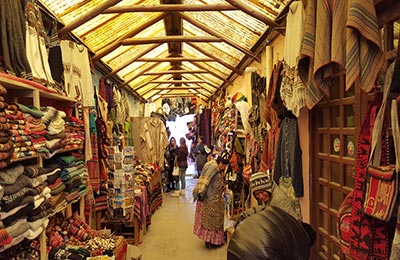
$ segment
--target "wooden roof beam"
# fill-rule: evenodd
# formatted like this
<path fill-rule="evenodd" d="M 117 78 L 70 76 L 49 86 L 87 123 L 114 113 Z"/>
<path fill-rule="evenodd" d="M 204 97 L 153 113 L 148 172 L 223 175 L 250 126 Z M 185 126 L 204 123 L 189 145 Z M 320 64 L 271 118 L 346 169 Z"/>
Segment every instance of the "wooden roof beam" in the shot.
<path fill-rule="evenodd" d="M 203 83 L 207 83 L 203 80 L 161 80 L 159 81 L 153 80 L 148 83 L 151 83 L 156 84 L 154 83 L 161 84 L 170 84 L 168 83 L 175 84 L 188 84 Z"/>
<path fill-rule="evenodd" d="M 217 61 L 211 58 L 200 58 L 182 57 L 168 57 L 164 58 L 140 58 L 135 61 L 142 62 L 180 62 L 184 61 L 195 62 L 215 62 Z"/>
<path fill-rule="evenodd" d="M 106 1 L 102 4 L 77 18 L 71 23 L 65 26 L 59 30 L 58 35 L 61 38 L 68 33 L 100 14 L 105 10 L 112 6 L 113 6 L 122 1 L 123 0 L 108 0 L 110 1 Z"/>
<path fill-rule="evenodd" d="M 157 37 L 139 38 L 135 38 L 122 40 L 122 45 L 139 45 L 143 44 L 162 43 L 172 43 L 191 42 L 221 42 L 224 40 L 216 37 L 210 37 L 200 36 L 202 37 L 194 36 L 165 36 L 163 37 Z"/>
<path fill-rule="evenodd" d="M 155 63 L 150 66 L 144 69 L 138 73 L 134 76 L 126 80 L 118 86 L 120 86 L 121 87 L 125 85 L 127 85 L 134 80 L 140 76 L 144 73 L 153 69 L 159 65 L 161 63 Z M 161 77 L 163 75 L 159 75 L 157 78 Z"/>
<path fill-rule="evenodd" d="M 118 6 L 110 7 L 102 12 L 105 14 L 117 13 L 138 12 L 191 12 L 202 11 L 200 12 L 207 11 L 230 11 L 237 10 L 237 8 L 231 5 L 227 4 L 216 4 L 198 5 L 176 4 L 161 4 L 159 5 L 140 5 L 122 6 Z"/>
<path fill-rule="evenodd" d="M 229 44 L 230 45 L 236 49 L 250 56 L 259 62 L 260 62 L 260 58 L 255 55 L 254 53 L 247 49 L 243 47 L 228 39 L 223 35 L 207 26 L 199 22 L 187 15 L 183 13 L 179 13 L 182 19 L 183 19 L 195 26 L 201 29 L 211 35 L 215 37 L 223 39 L 225 43 Z"/>
<path fill-rule="evenodd" d="M 273 27 L 278 27 L 278 25 L 274 21 L 269 18 L 264 14 L 253 8 L 244 4 L 240 1 L 236 0 L 226 0 L 226 2 L 227 2 L 238 9 L 259 20 L 266 24 L 267 25 Z"/>
<path fill-rule="evenodd" d="M 164 84 L 158 84 L 157 86 L 153 88 L 148 88 L 150 89 L 146 90 L 141 94 L 142 96 L 147 94 L 152 91 L 157 90 L 159 90 L 156 88 L 160 86 Z M 156 93 L 159 93 L 163 91 L 164 90 L 160 90 Z M 173 84 L 169 85 L 169 87 L 173 86 L 171 85 Z"/>
<path fill-rule="evenodd" d="M 237 68 L 224 61 L 216 56 L 210 53 L 190 42 L 186 42 L 186 44 L 187 44 L 198 51 L 207 56 L 213 59 L 224 66 L 232 71 L 233 71 L 239 74 L 243 74 Z"/>
<path fill-rule="evenodd" d="M 102 49 L 92 58 L 93 62 L 95 62 L 119 47 L 122 43 L 122 40 L 126 39 L 131 38 L 145 29 L 151 26 L 161 20 L 165 18 L 170 13 L 162 13 L 160 14 L 155 17 L 140 25 L 140 26 L 126 34 L 122 36 L 118 39 L 113 42 Z"/>
<path fill-rule="evenodd" d="M 221 80 L 227 83 L 230 83 L 227 79 L 223 77 L 211 70 L 197 62 L 191 62 L 192 64 L 201 69 L 203 69 L 207 71 L 212 75 Z"/>
<path fill-rule="evenodd" d="M 209 72 L 205 70 L 169 70 L 168 71 L 150 72 L 143 73 L 141 76 L 157 75 L 161 75 L 178 74 L 209 74 Z"/>
<path fill-rule="evenodd" d="M 162 90 L 187 90 L 194 89 L 192 90 L 197 89 L 202 89 L 199 87 L 177 87 L 172 86 L 168 87 L 157 87 L 153 89 Z"/>
<path fill-rule="evenodd" d="M 104 78 L 108 78 L 114 75 L 137 60 L 143 56 L 161 45 L 162 44 L 155 44 L 147 48 L 143 51 L 139 53 L 127 61 L 123 64 L 119 66 L 106 75 L 105 74 Z"/>

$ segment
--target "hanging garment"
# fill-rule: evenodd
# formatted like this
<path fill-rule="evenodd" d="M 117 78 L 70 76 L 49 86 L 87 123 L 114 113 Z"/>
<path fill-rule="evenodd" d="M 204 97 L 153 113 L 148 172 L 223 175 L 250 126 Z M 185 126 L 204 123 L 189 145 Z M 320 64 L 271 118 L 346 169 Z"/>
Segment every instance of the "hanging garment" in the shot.
<path fill-rule="evenodd" d="M 373 0 L 351 0 L 350 2 L 346 28 L 347 26 L 346 49 L 346 90 L 348 90 L 354 83 L 359 78 L 361 90 L 362 89 L 367 92 L 371 91 L 375 83 L 378 74 L 385 60 L 382 48 L 381 33 L 377 21 L 377 17 Z"/>
<path fill-rule="evenodd" d="M 1 41 L 0 52 L 4 61 L 4 66 L 7 73 L 21 77 L 31 79 L 32 75 L 30 66 L 26 56 L 25 31 L 26 33 L 25 23 L 25 19 L 23 11 L 22 1 L 8 0 L 0 0 L 0 29 L 1 35 L 0 37 Z"/>
<path fill-rule="evenodd" d="M 27 1 L 25 6 L 26 28 L 26 55 L 32 71 L 32 76 L 34 80 L 43 83 L 49 83 L 54 84 L 48 60 L 48 54 L 45 43 L 45 39 L 46 35 L 44 30 L 41 12 L 38 8 L 33 1 Z"/>
<path fill-rule="evenodd" d="M 281 98 L 284 102 L 286 107 L 298 117 L 300 113 L 300 109 L 305 106 L 305 87 L 298 74 L 297 63 L 300 53 L 301 43 L 303 34 L 304 18 L 304 10 L 302 1 L 296 1 L 291 3 L 288 11 L 285 42 L 284 51 L 285 51 L 284 74 L 280 91 Z"/>
<path fill-rule="evenodd" d="M 60 44 L 64 69 L 65 90 L 66 90 L 68 96 L 82 102 L 83 107 L 94 107 L 94 91 L 90 67 L 88 50 L 85 46 L 66 40 L 62 40 Z"/>
<path fill-rule="evenodd" d="M 280 130 L 278 143 L 276 149 L 276 155 L 274 169 L 274 179 L 275 183 L 279 183 L 281 176 L 291 177 L 296 196 L 300 197 L 304 196 L 303 178 L 302 171 L 302 151 L 301 151 L 297 119 L 289 118 L 284 118 L 281 122 L 280 126 Z"/>
<path fill-rule="evenodd" d="M 308 0 L 307 4 L 304 31 L 304 35 L 300 52 L 300 58 L 298 62 L 299 75 L 306 87 L 306 106 L 310 109 L 314 107 L 325 95 L 329 95 L 329 90 L 332 86 L 332 82 L 331 77 L 335 74 L 344 70 L 346 59 L 345 49 L 346 27 L 345 27 L 347 11 L 347 1 L 342 0 L 336 1 L 322 1 Z"/>

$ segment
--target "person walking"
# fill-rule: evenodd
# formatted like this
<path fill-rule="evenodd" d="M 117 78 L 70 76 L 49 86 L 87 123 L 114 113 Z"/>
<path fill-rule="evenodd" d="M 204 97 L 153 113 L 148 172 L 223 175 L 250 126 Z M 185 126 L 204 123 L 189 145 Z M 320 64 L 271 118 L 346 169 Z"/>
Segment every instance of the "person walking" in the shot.
<path fill-rule="evenodd" d="M 194 177 L 197 178 L 201 175 L 203 167 L 207 161 L 207 153 L 205 148 L 205 144 L 203 143 L 203 139 L 204 138 L 200 137 L 198 138 L 198 142 L 194 150 L 194 154 L 196 159 L 196 164 L 197 176 Z"/>
<path fill-rule="evenodd" d="M 170 195 L 174 197 L 178 197 L 181 195 L 185 195 L 186 181 L 185 179 L 186 175 L 186 170 L 188 167 L 187 158 L 188 160 L 188 149 L 187 147 L 185 138 L 181 137 L 183 138 L 180 138 L 180 145 L 176 150 L 176 162 L 179 168 L 179 176 L 175 176 L 176 185 L 176 189 L 174 193 Z"/>
<path fill-rule="evenodd" d="M 193 197 L 196 202 L 195 218 L 194 223 L 194 234 L 204 241 L 207 248 L 213 248 L 218 247 L 224 244 L 224 203 L 223 194 L 225 185 L 224 184 L 224 172 L 226 167 L 229 163 L 229 155 L 224 151 L 217 159 L 213 159 L 205 164 L 201 175 L 196 186 L 193 191 Z"/>
<path fill-rule="evenodd" d="M 167 175 L 167 177 L 166 175 L 167 181 L 166 192 L 170 192 L 171 190 L 175 190 L 175 185 L 173 173 L 173 169 L 175 164 L 176 148 L 177 150 L 176 140 L 174 137 L 170 137 L 170 142 L 166 148 L 165 153 L 165 167 Z"/>

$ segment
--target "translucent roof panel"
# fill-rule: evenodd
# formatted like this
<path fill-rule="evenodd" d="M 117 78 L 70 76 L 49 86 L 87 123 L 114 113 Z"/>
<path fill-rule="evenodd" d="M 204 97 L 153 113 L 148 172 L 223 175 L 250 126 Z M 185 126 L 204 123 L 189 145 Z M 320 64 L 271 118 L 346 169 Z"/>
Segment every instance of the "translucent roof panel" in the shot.
<path fill-rule="evenodd" d="M 85 22 L 74 27 L 71 32 L 79 39 L 103 62 L 108 66 L 130 87 L 137 90 L 143 97 L 158 96 L 162 95 L 165 91 L 156 90 L 160 84 L 150 83 L 155 80 L 175 79 L 203 81 L 205 82 L 189 85 L 198 89 L 175 91 L 172 93 L 191 93 L 199 95 L 203 98 L 209 97 L 225 83 L 230 76 L 245 68 L 237 68 L 250 58 L 260 54 L 251 52 L 255 47 L 264 44 L 259 40 L 268 30 L 270 26 L 252 16 L 246 11 L 240 9 L 220 11 L 213 10 L 207 11 L 189 11 L 179 12 L 158 9 L 161 0 L 127 0 L 115 1 L 115 5 L 111 7 L 109 0 L 38 0 L 46 7 L 57 16 L 62 23 L 67 26 L 86 18 L 90 18 Z M 237 0 L 239 4 L 264 16 L 274 21 L 290 1 L 286 0 Z M 229 5 L 229 1 L 223 0 L 180 0 L 175 2 L 188 6 Z M 189 39 L 203 37 L 219 37 L 218 41 L 213 42 Z M 141 39 L 141 42 L 131 42 L 132 45 L 121 45 L 124 39 Z M 198 74 L 170 72 L 170 70 L 202 71 Z M 106 8 L 110 8 L 107 12 L 94 16 L 93 11 Z M 181 57 L 183 58 L 164 61 L 156 58 Z M 178 40 L 172 41 L 165 35 L 176 35 Z M 157 17 L 156 22 L 145 27 L 144 24 Z M 212 61 L 191 60 L 191 59 L 211 59 Z M 112 49 L 106 48 L 113 45 Z"/>

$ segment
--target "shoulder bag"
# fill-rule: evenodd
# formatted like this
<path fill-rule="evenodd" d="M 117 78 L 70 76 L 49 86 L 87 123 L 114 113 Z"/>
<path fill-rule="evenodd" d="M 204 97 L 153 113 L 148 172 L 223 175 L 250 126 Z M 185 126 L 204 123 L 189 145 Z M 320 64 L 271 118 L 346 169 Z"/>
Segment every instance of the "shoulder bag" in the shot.
<path fill-rule="evenodd" d="M 381 156 L 382 129 L 385 110 L 389 91 L 385 89 L 384 99 L 381 107 L 377 115 L 377 118 L 373 127 L 371 151 L 367 171 L 366 182 L 367 180 L 365 199 L 363 207 L 364 214 L 383 221 L 388 221 L 390 220 L 397 201 L 398 189 L 398 174 L 400 166 L 398 152 L 399 154 L 399 147 L 397 147 L 399 143 L 400 134 L 398 122 L 397 104 L 396 100 L 392 100 L 391 115 L 391 121 L 395 146 L 396 158 L 396 165 L 380 166 Z"/>

